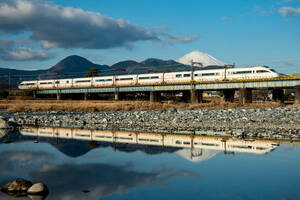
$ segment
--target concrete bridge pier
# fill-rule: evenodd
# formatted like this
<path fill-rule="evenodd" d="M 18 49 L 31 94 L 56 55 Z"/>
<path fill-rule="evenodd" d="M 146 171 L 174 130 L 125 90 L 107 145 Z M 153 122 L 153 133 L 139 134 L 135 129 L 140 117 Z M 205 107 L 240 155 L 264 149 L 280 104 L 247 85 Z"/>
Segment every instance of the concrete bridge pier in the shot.
<path fill-rule="evenodd" d="M 190 92 L 190 100 L 191 104 L 200 103 L 204 102 L 203 101 L 203 92 L 202 90 L 198 90 L 192 89 Z"/>
<path fill-rule="evenodd" d="M 193 104 L 197 103 L 196 92 L 196 90 L 195 89 L 191 89 L 190 92 L 190 103 Z"/>
<path fill-rule="evenodd" d="M 284 91 L 285 90 L 281 89 L 275 88 L 277 89 L 273 89 L 272 94 L 272 100 L 275 101 L 283 103 L 284 101 Z"/>
<path fill-rule="evenodd" d="M 120 100 L 120 93 L 119 92 L 115 92 L 114 95 L 114 100 L 116 101 Z"/>
<path fill-rule="evenodd" d="M 295 104 L 300 104 L 300 85 L 299 85 L 295 87 Z"/>
<path fill-rule="evenodd" d="M 203 90 L 196 90 L 196 96 L 198 103 L 203 103 Z"/>
<path fill-rule="evenodd" d="M 56 98 L 57 96 L 57 100 L 62 100 L 61 93 L 57 93 Z"/>
<path fill-rule="evenodd" d="M 150 102 L 160 102 L 161 100 L 161 93 L 157 91 L 150 91 Z"/>
<path fill-rule="evenodd" d="M 250 88 L 240 88 L 239 100 L 240 104 L 252 103 L 252 89 Z"/>
<path fill-rule="evenodd" d="M 187 103 L 188 102 L 192 101 L 191 100 L 191 92 L 187 90 L 183 90 L 185 91 L 182 91 L 182 100 Z"/>
<path fill-rule="evenodd" d="M 224 99 L 225 101 L 229 102 L 233 102 L 234 101 L 234 97 L 235 91 L 234 89 L 225 89 L 224 91 L 223 89 Z"/>
<path fill-rule="evenodd" d="M 86 91 L 86 93 L 84 93 L 84 99 L 85 101 L 88 100 L 89 95 Z"/>

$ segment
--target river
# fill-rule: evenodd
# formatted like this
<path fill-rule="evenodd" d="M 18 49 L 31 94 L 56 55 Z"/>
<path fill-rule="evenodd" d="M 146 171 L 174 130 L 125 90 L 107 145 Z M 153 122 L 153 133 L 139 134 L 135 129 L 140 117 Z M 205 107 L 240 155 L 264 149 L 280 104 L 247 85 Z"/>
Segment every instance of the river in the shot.
<path fill-rule="evenodd" d="M 48 187 L 50 192 L 46 199 L 54 200 L 84 199 L 88 200 L 103 199 L 211 199 L 300 199 L 300 172 L 300 143 L 296 141 L 269 140 L 245 138 L 233 138 L 226 136 L 215 136 L 211 134 L 201 135 L 193 135 L 107 130 L 95 130 L 47 127 L 24 126 L 20 131 L 16 131 L 2 136 L 0 140 L 0 152 L 2 160 L 0 167 L 0 184 L 2 185 L 13 179 L 20 177 L 36 182 L 44 182 Z M 0 193 L 0 199 L 16 199 L 4 193 Z M 38 199 L 34 197 L 21 197 L 20 199 Z"/>

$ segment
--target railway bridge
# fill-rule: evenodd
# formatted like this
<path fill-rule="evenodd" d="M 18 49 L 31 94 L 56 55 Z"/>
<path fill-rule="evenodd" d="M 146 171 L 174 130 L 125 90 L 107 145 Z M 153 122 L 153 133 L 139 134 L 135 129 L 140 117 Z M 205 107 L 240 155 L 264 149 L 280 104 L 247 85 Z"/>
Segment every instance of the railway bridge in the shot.
<path fill-rule="evenodd" d="M 36 90 L 34 92 L 34 97 L 42 97 L 46 95 L 56 95 L 57 100 L 61 100 L 71 95 L 77 94 L 78 95 L 82 95 L 85 100 L 89 99 L 89 96 L 93 94 L 114 94 L 115 100 L 121 100 L 126 94 L 139 93 L 143 93 L 148 95 L 151 102 L 156 102 L 161 100 L 161 94 L 169 92 L 180 92 L 183 94 L 183 98 L 193 103 L 202 102 L 203 98 L 203 91 L 223 91 L 225 101 L 233 101 L 236 90 L 239 91 L 239 100 L 241 104 L 250 103 L 252 102 L 252 90 L 265 89 L 272 90 L 273 95 L 273 100 L 284 102 L 284 89 L 295 89 L 295 103 L 300 104 L 300 75 L 286 75 L 277 78 L 267 79 L 255 79 L 233 80 L 228 80 L 199 82 L 191 81 L 193 82 L 175 83 L 152 85 L 138 85 L 116 86 L 116 85 L 101 87 L 77 88 L 56 88 Z"/>

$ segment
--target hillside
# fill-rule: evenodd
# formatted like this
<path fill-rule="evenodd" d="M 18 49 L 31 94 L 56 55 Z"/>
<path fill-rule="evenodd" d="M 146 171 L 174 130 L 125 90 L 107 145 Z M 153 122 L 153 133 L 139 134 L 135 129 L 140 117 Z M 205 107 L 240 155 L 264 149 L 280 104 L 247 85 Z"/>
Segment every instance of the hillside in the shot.
<path fill-rule="evenodd" d="M 167 61 L 159 59 L 154 58 L 150 58 L 140 62 L 130 60 L 119 62 L 113 65 L 112 64 L 112 68 L 120 68 L 124 69 L 126 74 L 133 74 L 150 73 L 160 72 L 181 71 L 188 70 L 191 68 L 190 67 L 172 60 L 167 60 Z"/>
<path fill-rule="evenodd" d="M 93 63 L 85 58 L 75 55 L 71 55 L 73 56 L 69 56 L 64 59 L 60 61 L 55 65 L 49 69 L 44 73 L 40 76 L 45 77 L 56 77 L 57 75 L 62 76 L 64 76 L 69 77 L 67 76 L 76 77 L 80 77 L 84 76 L 87 72 L 89 68 L 96 68 L 100 70 L 101 71 L 105 71 L 105 72 L 111 69 L 108 65 L 101 65 Z"/>

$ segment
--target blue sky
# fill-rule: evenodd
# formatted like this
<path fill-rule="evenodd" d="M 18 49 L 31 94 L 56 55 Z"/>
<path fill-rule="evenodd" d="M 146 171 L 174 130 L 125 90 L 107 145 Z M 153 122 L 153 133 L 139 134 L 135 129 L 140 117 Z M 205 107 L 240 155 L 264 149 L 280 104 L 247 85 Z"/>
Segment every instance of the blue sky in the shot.
<path fill-rule="evenodd" d="M 41 0 L 1 0 L 0 5 L 0 67 L 23 69 L 44 69 L 52 66 L 67 56 L 77 54 L 99 64 L 112 64 L 124 60 L 134 60 L 141 61 L 147 58 L 173 59 L 175 60 L 194 50 L 205 52 L 226 63 L 234 63 L 238 66 L 260 65 L 261 64 L 268 65 L 282 73 L 300 73 L 300 0 L 226 0 L 206 0 L 201 1 L 197 0 L 182 1 L 177 0 L 151 1 L 132 0 L 128 1 L 118 0 L 103 0 L 99 1 L 85 0 L 78 0 L 74 1 L 66 0 L 45 1 Z M 98 25 L 85 25 L 95 22 L 95 17 Z M 30 10 L 27 5 L 31 5 Z"/>

